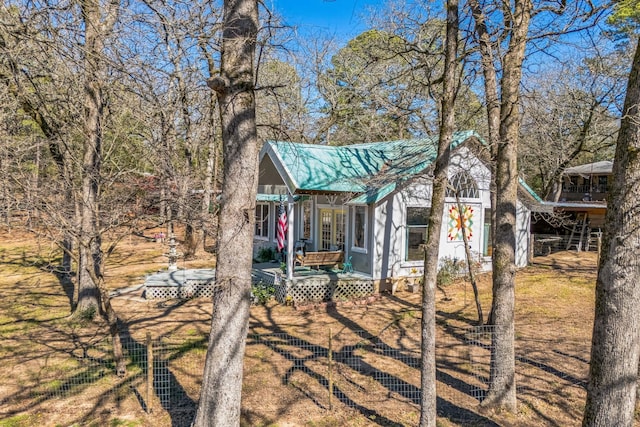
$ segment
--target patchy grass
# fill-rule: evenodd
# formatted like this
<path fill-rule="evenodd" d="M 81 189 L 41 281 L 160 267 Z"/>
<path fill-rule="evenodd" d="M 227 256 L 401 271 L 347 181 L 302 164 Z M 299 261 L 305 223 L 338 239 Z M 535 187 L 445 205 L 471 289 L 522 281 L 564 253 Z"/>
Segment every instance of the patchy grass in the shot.
<path fill-rule="evenodd" d="M 393 389 L 377 395 L 382 385 L 373 375 L 361 374 L 339 379 L 333 410 L 328 409 L 326 367 L 315 358 L 326 349 L 330 329 L 336 350 L 350 342 L 344 337 L 358 329 L 380 341 L 363 338 L 353 342 L 353 357 L 379 375 L 393 375 L 399 384 L 409 388 L 419 386 L 418 370 L 397 359 L 378 355 L 375 350 L 387 346 L 401 349 L 404 357 L 420 345 L 420 295 L 404 292 L 381 298 L 370 306 L 341 307 L 302 313 L 274 302 L 251 308 L 251 334 L 279 333 L 316 347 L 269 347 L 252 341 L 246 349 L 241 426 L 332 426 L 417 425 L 420 410 Z M 138 383 L 120 387 L 107 377 L 96 376 L 89 387 L 78 387 L 63 398 L 44 399 L 38 390 L 62 390 L 61 378 L 71 379 L 86 374 L 76 358 L 107 335 L 105 325 L 71 318 L 69 292 L 50 268 L 61 259 L 56 247 L 32 235 L 0 232 L 0 259 L 4 266 L 0 281 L 0 375 L 10 381 L 0 382 L 0 427 L 53 425 L 70 426 L 153 426 L 188 425 L 189 413 L 183 406 L 168 411 L 157 402 L 151 415 L 144 412 L 144 388 Z M 516 321 L 519 406 L 517 414 L 483 413 L 468 392 L 477 369 L 463 349 L 446 346 L 455 330 L 475 325 L 477 314 L 470 284 L 459 281 L 446 286 L 447 295 L 437 294 L 439 351 L 449 364 L 439 368 L 438 389 L 442 415 L 438 420 L 438 426 L 486 425 L 525 426 L 538 425 L 579 426 L 585 396 L 584 385 L 588 365 L 596 268 L 594 254 L 565 253 L 536 259 L 534 265 L 518 272 L 516 290 Z M 202 369 L 212 307 L 210 299 L 155 302 L 117 297 L 112 303 L 139 347 L 143 345 L 146 332 L 178 343 L 170 357 L 179 363 L 173 375 L 190 401 L 197 400 L 201 378 L 184 379 L 189 370 Z M 147 238 L 134 237 L 124 239 L 109 256 L 105 270 L 107 286 L 115 290 L 142 283 L 145 275 L 166 267 L 166 247 Z M 490 310 L 491 277 L 482 274 L 478 281 L 485 318 Z M 181 263 L 180 267 L 210 268 L 214 263 L 210 257 Z M 346 407 L 337 396 L 359 399 L 356 410 Z M 131 375 L 143 372 L 135 359 L 129 366 Z M 469 415 L 477 416 L 477 422 L 459 421 Z M 134 388 L 142 393 L 137 399 L 129 397 Z M 103 353 L 91 353 L 98 360 Z"/>
<path fill-rule="evenodd" d="M 0 427 L 26 427 L 40 424 L 43 421 L 41 416 L 35 415 L 16 415 L 0 421 Z"/>

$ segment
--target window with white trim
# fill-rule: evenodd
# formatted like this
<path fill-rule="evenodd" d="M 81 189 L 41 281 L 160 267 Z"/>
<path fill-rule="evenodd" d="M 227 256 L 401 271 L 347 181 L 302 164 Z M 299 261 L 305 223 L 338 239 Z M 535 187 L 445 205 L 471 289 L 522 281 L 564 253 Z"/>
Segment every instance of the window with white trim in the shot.
<path fill-rule="evenodd" d="M 367 206 L 355 206 L 353 210 L 353 218 L 352 227 L 353 231 L 352 248 L 357 249 L 366 250 L 367 238 Z"/>
<path fill-rule="evenodd" d="M 302 217 L 301 225 L 302 229 L 300 234 L 300 238 L 309 240 L 311 239 L 312 209 L 312 200 L 304 200 L 301 205 L 301 209 Z"/>
<path fill-rule="evenodd" d="M 430 210 L 428 207 L 406 207 L 406 242 L 405 261 L 416 261 L 423 260 L 423 244 L 426 243 L 428 221 Z"/>
<path fill-rule="evenodd" d="M 260 203 L 256 205 L 255 218 L 255 229 L 254 236 L 260 238 L 264 239 L 268 239 L 269 231 L 269 204 L 264 203 Z"/>
<path fill-rule="evenodd" d="M 446 191 L 446 197 L 456 197 L 456 193 L 459 198 L 479 198 L 479 194 L 477 185 L 475 181 L 467 171 L 462 171 L 455 174 L 450 180 L 450 185 Z"/>
<path fill-rule="evenodd" d="M 491 224 L 492 217 L 491 213 L 491 209 L 484 209 L 483 236 L 483 256 L 492 256 L 492 237 L 491 233 L 492 229 Z"/>

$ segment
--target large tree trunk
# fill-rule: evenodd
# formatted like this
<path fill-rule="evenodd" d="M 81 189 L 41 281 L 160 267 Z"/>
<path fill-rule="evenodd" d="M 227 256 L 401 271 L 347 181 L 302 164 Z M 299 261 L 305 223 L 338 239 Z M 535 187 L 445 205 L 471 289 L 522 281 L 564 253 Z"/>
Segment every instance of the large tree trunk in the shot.
<path fill-rule="evenodd" d="M 517 145 L 520 126 L 519 93 L 526 42 L 532 7 L 532 0 L 517 0 L 502 13 L 508 14 L 503 20 L 510 22 L 508 48 L 502 62 L 500 121 L 497 140 L 495 175 L 495 225 L 493 263 L 493 299 L 490 321 L 495 327 L 492 342 L 489 390 L 482 404 L 488 407 L 502 407 L 512 412 L 516 411 L 515 364 L 514 339 L 516 218 L 517 190 L 518 184 L 517 161 Z M 496 77 L 492 45 L 487 44 L 481 51 L 485 76 L 485 88 L 492 91 L 486 98 L 494 100 L 494 91 L 498 87 L 486 81 Z M 477 2 L 473 1 L 472 6 L 477 32 L 482 40 L 487 36 L 484 21 L 487 16 Z M 495 109 L 489 109 L 489 125 L 495 133 Z"/>
<path fill-rule="evenodd" d="M 516 159 L 515 149 L 507 144 L 502 144 L 498 151 L 497 178 L 497 200 L 496 211 L 497 229 L 493 259 L 493 301 L 491 314 L 494 327 L 494 332 L 492 336 L 489 389 L 486 399 L 482 402 L 483 406 L 498 406 L 505 407 L 514 413 L 516 408 L 514 330 L 515 286 L 515 225 L 517 185 L 517 174 L 515 178 L 510 174 L 515 173 Z"/>
<path fill-rule="evenodd" d="M 435 164 L 431 203 L 431 210 L 429 216 L 428 235 L 424 255 L 424 270 L 422 294 L 421 347 L 422 364 L 421 371 L 421 415 L 419 425 L 423 427 L 435 427 L 437 414 L 436 369 L 435 346 L 436 342 L 435 313 L 436 315 L 435 298 L 436 282 L 438 267 L 440 240 L 446 190 L 448 181 L 447 174 L 450 155 L 450 148 L 455 126 L 456 71 L 457 60 L 458 18 L 458 0 L 447 0 L 447 22 L 441 122 L 437 159 Z"/>
<path fill-rule="evenodd" d="M 258 173 L 258 144 L 255 119 L 254 72 L 254 58 L 258 24 L 258 9 L 256 0 L 225 0 L 221 76 L 209 80 L 209 86 L 217 93 L 220 107 L 224 149 L 224 179 L 222 191 L 212 322 L 200 400 L 194 425 L 199 426 L 239 425 L 243 366 L 250 305 L 252 248 L 255 218 L 255 207 Z"/>
<path fill-rule="evenodd" d="M 596 302 L 591 354 L 590 372 L 583 426 L 632 426 L 634 422 L 640 349 L 640 317 L 637 310 L 640 305 L 640 259 L 637 255 L 640 251 L 640 114 L 640 49 L 637 47 L 629 79 L 623 117 L 618 137 L 613 170 L 614 179 L 608 198 L 608 207 L 596 288 Z"/>
<path fill-rule="evenodd" d="M 85 29 L 85 54 L 84 63 L 85 67 L 84 102 L 85 113 L 84 122 L 84 147 L 79 252 L 79 293 L 76 311 L 82 313 L 93 309 L 100 312 L 109 325 L 117 374 L 121 376 L 125 374 L 126 365 L 124 361 L 118 326 L 118 318 L 110 303 L 109 294 L 103 282 L 102 234 L 99 228 L 101 171 L 102 161 L 102 147 L 104 111 L 103 81 L 102 76 L 105 67 L 102 57 L 106 35 L 112 30 L 118 15 L 119 1 L 113 0 L 103 9 L 99 0 L 83 0 L 81 6 Z"/>
<path fill-rule="evenodd" d="M 85 112 L 84 123 L 84 150 L 82 170 L 81 212 L 80 225 L 78 292 L 77 312 L 86 313 L 92 310 L 96 313 L 101 309 L 100 292 L 93 278 L 101 270 L 99 253 L 100 249 L 98 222 L 99 210 L 98 206 L 102 155 L 102 121 L 104 113 L 104 105 L 102 89 L 99 79 L 100 62 L 99 57 L 104 47 L 102 37 L 100 33 L 101 24 L 99 3 L 95 0 L 86 0 L 81 2 L 83 18 L 85 25 L 85 59 L 84 108 Z"/>
<path fill-rule="evenodd" d="M 496 217 L 497 194 L 496 189 L 496 163 L 499 140 L 500 118 L 500 103 L 498 87 L 498 80 L 495 61 L 496 61 L 493 45 L 489 32 L 487 22 L 487 17 L 477 0 L 470 0 L 469 4 L 472 10 L 478 40 L 484 79 L 486 105 L 488 124 L 488 135 L 490 156 L 491 180 L 490 184 L 491 196 L 491 240 L 489 244 L 492 249 L 492 258 L 495 253 L 495 248 L 496 226 L 497 222 Z M 487 322 L 493 325 L 493 304 Z"/>

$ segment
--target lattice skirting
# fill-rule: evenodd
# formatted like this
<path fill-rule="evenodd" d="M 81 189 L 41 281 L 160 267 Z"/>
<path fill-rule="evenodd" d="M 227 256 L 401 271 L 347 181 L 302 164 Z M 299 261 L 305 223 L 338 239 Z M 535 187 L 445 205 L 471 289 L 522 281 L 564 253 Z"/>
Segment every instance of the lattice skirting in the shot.
<path fill-rule="evenodd" d="M 376 294 L 373 279 L 339 278 L 335 280 L 307 278 L 308 279 L 290 282 L 284 280 L 280 283 L 275 285 L 276 291 L 276 298 L 280 303 L 284 303 L 288 295 L 292 299 L 295 304 L 304 304 L 327 301 L 346 301 L 356 299 Z"/>
<path fill-rule="evenodd" d="M 275 288 L 275 297 L 278 302 L 285 303 L 288 298 L 296 304 L 304 304 L 328 301 L 347 301 L 373 295 L 376 291 L 372 279 L 348 277 L 344 278 L 311 277 L 290 281 L 284 280 L 280 274 L 273 274 L 255 270 L 252 273 L 252 282 L 257 283 L 273 284 Z M 188 280 L 182 285 L 169 285 L 164 283 L 152 284 L 146 284 L 145 299 L 186 299 L 204 297 L 212 298 L 214 285 L 212 280 L 202 281 Z"/>
<path fill-rule="evenodd" d="M 151 284 L 147 284 L 145 290 L 145 299 L 172 299 L 174 298 L 185 299 L 204 297 L 212 298 L 213 294 L 213 280 L 204 281 L 188 280 L 183 284 L 178 285 L 163 283 Z M 280 275 L 267 273 L 257 270 L 252 270 L 252 282 L 257 283 L 261 282 L 267 284 L 279 284 L 281 281 Z M 281 299 L 284 301 L 285 296 Z"/>
<path fill-rule="evenodd" d="M 145 293 L 145 299 L 171 299 L 175 298 L 186 299 L 204 297 L 213 297 L 213 281 L 187 281 L 182 285 L 152 284 L 146 286 Z"/>
<path fill-rule="evenodd" d="M 274 286 L 275 290 L 275 295 L 274 293 L 275 298 L 279 303 L 284 304 L 286 301 L 287 295 L 287 288 L 286 284 L 279 284 Z"/>
<path fill-rule="evenodd" d="M 274 274 L 255 269 L 253 269 L 251 275 L 253 285 L 261 282 L 265 284 L 278 284 L 281 282 L 281 278 L 280 274 L 276 273 Z"/>
<path fill-rule="evenodd" d="M 287 294 L 285 282 L 282 277 L 282 275 L 277 272 L 273 273 L 255 269 L 252 272 L 252 283 L 256 284 L 261 282 L 265 284 L 269 284 L 274 285 L 275 291 L 274 295 L 276 300 L 280 303 L 285 303 Z"/>

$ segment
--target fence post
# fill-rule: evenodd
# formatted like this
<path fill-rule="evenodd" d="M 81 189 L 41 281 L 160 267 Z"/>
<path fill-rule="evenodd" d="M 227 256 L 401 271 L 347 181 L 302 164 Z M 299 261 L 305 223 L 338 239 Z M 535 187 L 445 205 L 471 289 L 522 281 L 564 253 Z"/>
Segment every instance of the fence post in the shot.
<path fill-rule="evenodd" d="M 531 236 L 530 243 L 529 251 L 528 256 L 528 264 L 531 264 L 535 255 L 535 234 L 531 233 L 530 236 Z"/>
<path fill-rule="evenodd" d="M 154 376 L 153 347 L 151 333 L 147 331 L 146 336 L 147 362 L 146 402 L 147 409 L 147 413 L 152 413 L 152 402 L 153 386 Z"/>
<path fill-rule="evenodd" d="M 332 361 L 333 357 L 332 352 L 332 333 L 331 328 L 329 328 L 328 347 L 328 377 L 329 405 L 329 409 L 332 410 L 333 408 L 332 403 L 333 389 L 332 366 Z"/>

